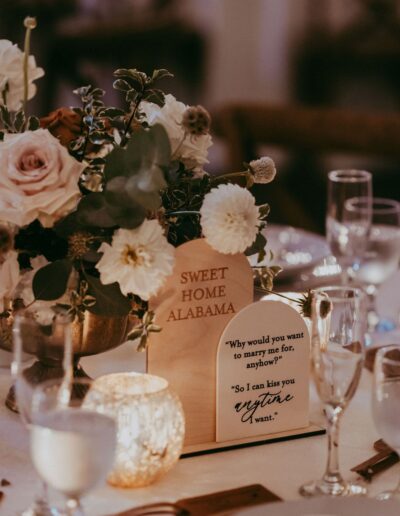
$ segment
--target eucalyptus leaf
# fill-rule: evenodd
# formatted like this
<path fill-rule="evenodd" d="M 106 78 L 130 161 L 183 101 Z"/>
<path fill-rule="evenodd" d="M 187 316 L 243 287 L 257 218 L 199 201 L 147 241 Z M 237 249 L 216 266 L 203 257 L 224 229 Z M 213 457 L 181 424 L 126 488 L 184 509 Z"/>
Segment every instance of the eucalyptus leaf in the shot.
<path fill-rule="evenodd" d="M 122 205 L 118 204 L 114 205 L 110 203 L 107 206 L 107 211 L 109 215 L 116 223 L 119 227 L 126 229 L 134 229 L 142 224 L 146 217 L 146 211 L 143 206 L 133 201 L 131 201 L 129 205 Z"/>
<path fill-rule="evenodd" d="M 32 287 L 35 299 L 49 301 L 58 299 L 65 293 L 70 275 L 72 270 L 72 264 L 70 260 L 66 259 L 63 259 L 52 262 L 38 270 L 33 278 Z"/>
<path fill-rule="evenodd" d="M 136 174 L 147 174 L 149 170 L 153 170 L 154 165 L 160 167 L 167 166 L 169 162 L 171 154 L 171 150 L 168 136 L 165 130 L 162 126 L 158 124 L 148 129 L 141 129 L 132 136 L 127 145 L 126 149 L 116 148 L 106 157 L 106 163 L 104 173 L 107 182 L 115 177 L 122 176 L 130 177 Z"/>
<path fill-rule="evenodd" d="M 131 199 L 135 201 L 141 205 L 147 210 L 153 211 L 158 209 L 161 205 L 162 200 L 158 188 L 156 187 L 157 181 L 153 182 L 153 188 L 149 188 L 150 184 L 148 181 L 146 187 L 146 189 L 142 188 L 144 185 L 144 179 L 142 182 L 140 176 L 133 176 L 126 181 L 125 189 Z M 166 185 L 161 172 L 158 168 L 158 172 L 163 182 L 162 184 Z M 152 180 L 148 178 L 151 183 Z"/>
<path fill-rule="evenodd" d="M 108 228 L 118 225 L 117 221 L 111 216 L 104 195 L 99 192 L 91 193 L 83 197 L 79 203 L 77 210 L 77 219 L 80 224 L 98 227 Z"/>

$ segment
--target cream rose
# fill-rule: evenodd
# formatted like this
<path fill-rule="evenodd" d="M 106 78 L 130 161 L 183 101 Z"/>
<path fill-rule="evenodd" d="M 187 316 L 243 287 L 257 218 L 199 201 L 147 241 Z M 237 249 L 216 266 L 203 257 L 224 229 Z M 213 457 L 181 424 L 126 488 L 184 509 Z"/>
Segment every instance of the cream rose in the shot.
<path fill-rule="evenodd" d="M 4 311 L 7 300 L 12 300 L 14 291 L 20 279 L 20 273 L 18 259 L 18 255 L 16 251 L 10 251 L 2 260 L 0 263 L 0 312 Z"/>
<path fill-rule="evenodd" d="M 74 209 L 80 196 L 78 181 L 85 165 L 75 160 L 53 135 L 43 128 L 36 131 L 29 131 L 19 134 L 6 134 L 4 141 L 0 143 L 0 219 L 21 226 L 26 225 L 38 218 L 44 227 L 51 227 L 58 220 Z"/>
<path fill-rule="evenodd" d="M 196 170 L 201 169 L 204 164 L 208 163 L 208 149 L 212 144 L 212 139 L 209 134 L 193 135 L 185 134 L 185 129 L 182 123 L 185 113 L 188 108 L 184 103 L 177 101 L 173 95 L 169 94 L 165 96 L 165 105 L 161 108 L 154 103 L 146 102 L 141 102 L 141 111 L 146 115 L 146 119 L 149 125 L 152 126 L 158 123 L 164 127 L 168 134 L 170 140 L 173 159 L 181 160 L 187 168 Z"/>
<path fill-rule="evenodd" d="M 23 66 L 24 54 L 16 45 L 7 40 L 0 40 L 0 105 L 4 104 L 3 93 L 4 91 L 6 99 L 6 104 L 9 110 L 16 111 L 21 108 L 23 99 L 24 91 Z M 36 94 L 36 87 L 33 83 L 33 81 L 43 76 L 44 72 L 42 68 L 37 67 L 34 56 L 30 55 L 28 59 L 28 99 L 30 99 Z"/>

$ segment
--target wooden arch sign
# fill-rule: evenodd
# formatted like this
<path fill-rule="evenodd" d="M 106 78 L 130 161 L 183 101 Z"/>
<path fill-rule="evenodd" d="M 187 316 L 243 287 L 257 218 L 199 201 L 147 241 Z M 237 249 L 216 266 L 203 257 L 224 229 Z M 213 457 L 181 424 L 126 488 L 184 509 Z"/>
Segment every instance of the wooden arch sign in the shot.
<path fill-rule="evenodd" d="M 253 302 L 253 278 L 252 271 L 247 259 L 243 254 L 227 255 L 216 252 L 202 238 L 185 243 L 176 249 L 176 262 L 174 271 L 158 295 L 150 300 L 150 309 L 156 312 L 156 323 L 162 327 L 162 332 L 151 334 L 147 357 L 147 372 L 167 378 L 171 387 L 181 399 L 186 417 L 186 434 L 185 445 L 191 445 L 214 442 L 216 438 L 216 358 L 219 339 L 229 321 L 244 307 Z"/>

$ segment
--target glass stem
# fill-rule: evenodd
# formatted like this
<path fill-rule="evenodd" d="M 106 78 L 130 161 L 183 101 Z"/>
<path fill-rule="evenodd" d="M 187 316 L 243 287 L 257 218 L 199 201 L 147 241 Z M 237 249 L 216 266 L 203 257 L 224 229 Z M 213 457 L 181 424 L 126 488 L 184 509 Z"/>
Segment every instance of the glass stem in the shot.
<path fill-rule="evenodd" d="M 36 495 L 32 506 L 31 507 L 31 512 L 28 511 L 28 514 L 32 514 L 44 516 L 51 516 L 51 510 L 48 503 L 47 485 L 45 482 L 41 481 L 40 489 Z"/>
<path fill-rule="evenodd" d="M 328 457 L 326 469 L 323 479 L 326 483 L 333 484 L 343 484 L 343 479 L 339 470 L 339 459 L 338 455 L 339 435 L 339 424 L 341 412 L 341 409 L 334 408 L 326 404 L 325 409 L 325 413 L 328 425 L 327 424 L 328 444 Z"/>
<path fill-rule="evenodd" d="M 368 310 L 367 317 L 368 327 L 368 331 L 371 332 L 375 331 L 377 325 L 379 321 L 379 318 L 376 311 L 376 301 L 377 287 L 374 285 L 368 285 L 365 290 L 368 296 Z"/>
<path fill-rule="evenodd" d="M 84 513 L 82 506 L 81 506 L 79 498 L 69 498 L 66 503 L 67 511 L 67 515 L 70 516 L 85 516 Z"/>
<path fill-rule="evenodd" d="M 394 491 L 396 494 L 396 495 L 400 494 L 400 476 L 397 484 L 394 490 Z"/>

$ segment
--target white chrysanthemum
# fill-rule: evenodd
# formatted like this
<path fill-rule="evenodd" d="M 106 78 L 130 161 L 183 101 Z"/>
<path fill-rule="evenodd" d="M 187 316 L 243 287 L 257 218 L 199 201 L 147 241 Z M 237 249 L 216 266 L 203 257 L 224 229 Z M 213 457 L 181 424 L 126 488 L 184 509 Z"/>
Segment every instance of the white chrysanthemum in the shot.
<path fill-rule="evenodd" d="M 261 157 L 260 159 L 254 160 L 249 163 L 250 168 L 254 176 L 254 182 L 261 184 L 266 184 L 270 182 L 275 178 L 276 172 L 275 164 L 273 160 L 269 157 Z"/>
<path fill-rule="evenodd" d="M 10 111 L 16 111 L 21 108 L 23 100 L 24 90 L 23 64 L 24 54 L 16 45 L 7 40 L 0 40 L 0 105 L 4 104 L 2 92 L 7 85 L 6 98 L 6 105 Z M 32 99 L 36 92 L 36 87 L 33 83 L 33 81 L 43 76 L 44 72 L 42 68 L 37 67 L 34 56 L 30 55 L 28 59 L 28 99 Z"/>
<path fill-rule="evenodd" d="M 254 242 L 258 231 L 259 222 L 259 210 L 255 203 L 255 199 L 249 191 L 237 185 L 231 184 L 223 184 L 211 190 L 205 197 L 200 211 L 201 217 L 201 225 L 203 233 L 209 245 L 217 251 L 226 254 L 233 254 L 243 252 Z"/>
<path fill-rule="evenodd" d="M 150 102 L 141 102 L 141 111 L 146 115 L 146 119 L 149 125 L 161 124 L 167 132 L 170 140 L 172 154 L 173 158 L 182 161 L 188 169 L 201 169 L 204 164 L 208 163 L 208 149 L 212 144 L 212 139 L 209 134 L 195 135 L 185 135 L 185 129 L 182 123 L 186 111 L 189 107 L 181 102 L 177 101 L 173 95 L 167 94 L 165 97 L 165 105 L 161 108 L 155 104 Z"/>
<path fill-rule="evenodd" d="M 157 220 L 145 220 L 140 227 L 132 230 L 120 229 L 114 233 L 111 246 L 104 242 L 98 250 L 104 254 L 96 266 L 100 273 L 100 279 L 103 284 L 118 282 L 123 295 L 134 294 L 140 296 L 143 300 L 147 300 L 159 290 L 168 275 L 172 274 L 174 263 L 174 247 L 168 243 Z"/>

